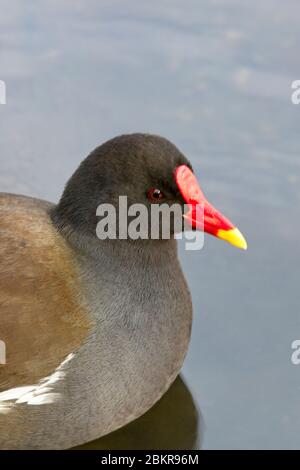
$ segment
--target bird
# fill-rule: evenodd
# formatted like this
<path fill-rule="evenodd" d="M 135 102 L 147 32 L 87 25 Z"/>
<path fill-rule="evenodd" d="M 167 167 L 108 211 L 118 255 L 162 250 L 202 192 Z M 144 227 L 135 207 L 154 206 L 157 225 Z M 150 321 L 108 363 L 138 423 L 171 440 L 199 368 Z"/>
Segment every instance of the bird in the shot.
<path fill-rule="evenodd" d="M 238 229 L 206 200 L 190 162 L 174 144 L 159 135 L 136 133 L 112 138 L 95 149 L 82 162 L 68 181 L 57 204 L 27 196 L 0 193 L 0 339 L 6 347 L 5 364 L 0 364 L 0 449 L 68 449 L 108 434 L 142 415 L 162 397 L 179 374 L 189 345 L 192 322 L 192 304 L 191 295 L 178 259 L 176 233 L 173 225 L 170 237 L 143 238 L 101 237 L 97 236 L 98 206 L 109 204 L 117 210 L 120 196 L 126 196 L 129 204 L 141 204 L 149 209 L 156 206 L 177 204 L 188 208 L 181 218 L 193 230 L 206 232 L 243 249 L 247 248 L 246 240 Z M 196 205 L 203 207 L 203 218 L 197 216 Z"/>

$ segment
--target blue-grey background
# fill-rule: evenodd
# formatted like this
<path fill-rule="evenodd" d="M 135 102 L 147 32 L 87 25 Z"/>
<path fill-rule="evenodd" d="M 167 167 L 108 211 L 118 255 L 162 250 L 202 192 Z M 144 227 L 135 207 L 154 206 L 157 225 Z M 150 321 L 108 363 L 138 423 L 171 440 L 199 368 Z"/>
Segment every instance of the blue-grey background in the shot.
<path fill-rule="evenodd" d="M 172 140 L 191 159 L 203 189 L 210 201 L 235 222 L 247 237 L 249 248 L 245 253 L 213 238 L 206 237 L 204 251 L 186 253 L 181 245 L 181 257 L 194 299 L 194 322 L 191 346 L 183 370 L 183 378 L 198 410 L 195 448 L 300 448 L 300 367 L 291 364 L 291 342 L 300 338 L 299 242 L 300 232 L 300 146 L 299 137 L 300 107 L 291 103 L 291 82 L 300 78 L 299 42 L 300 38 L 300 3 L 296 0 L 254 0 L 250 3 L 239 0 L 164 0 L 148 2 L 116 0 L 50 0 L 34 1 L 0 0 L 0 78 L 7 84 L 7 104 L 0 107 L 0 191 L 15 192 L 57 201 L 66 180 L 89 151 L 105 140 L 121 133 L 141 131 L 158 133 Z M 162 431 L 169 432 L 167 414 L 161 422 Z"/>

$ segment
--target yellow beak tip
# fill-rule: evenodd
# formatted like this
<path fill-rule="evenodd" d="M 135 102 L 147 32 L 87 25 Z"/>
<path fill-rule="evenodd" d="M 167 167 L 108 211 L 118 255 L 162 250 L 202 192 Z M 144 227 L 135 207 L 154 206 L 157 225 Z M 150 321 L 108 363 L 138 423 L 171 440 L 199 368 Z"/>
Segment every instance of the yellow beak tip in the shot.
<path fill-rule="evenodd" d="M 221 230 L 223 229 L 218 230 L 217 234 L 216 236 L 221 239 L 226 241 L 231 244 L 241 249 L 246 250 L 247 250 L 247 243 L 244 237 L 240 231 L 236 228 L 229 230 Z"/>

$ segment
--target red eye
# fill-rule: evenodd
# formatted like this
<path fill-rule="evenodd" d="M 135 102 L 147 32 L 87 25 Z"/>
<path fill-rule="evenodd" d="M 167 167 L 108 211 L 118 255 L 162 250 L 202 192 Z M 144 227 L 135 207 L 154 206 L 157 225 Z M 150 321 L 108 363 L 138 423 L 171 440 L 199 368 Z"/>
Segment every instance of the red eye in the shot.
<path fill-rule="evenodd" d="M 157 202 L 161 201 L 164 197 L 164 195 L 160 189 L 156 188 L 152 188 L 148 190 L 147 194 L 147 198 L 152 202 Z"/>

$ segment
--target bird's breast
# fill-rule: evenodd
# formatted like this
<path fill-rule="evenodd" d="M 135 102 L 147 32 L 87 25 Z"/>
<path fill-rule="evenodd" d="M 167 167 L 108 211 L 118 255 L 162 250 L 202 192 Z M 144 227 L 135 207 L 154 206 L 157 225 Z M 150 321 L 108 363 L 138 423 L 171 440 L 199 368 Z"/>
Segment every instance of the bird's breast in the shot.
<path fill-rule="evenodd" d="M 179 373 L 188 347 L 190 337 L 192 313 L 191 299 L 177 259 L 168 266 L 167 260 L 162 266 L 155 269 L 151 265 L 135 272 L 133 268 L 124 270 L 114 265 L 111 259 L 109 268 L 104 261 L 93 268 L 81 265 L 87 303 L 95 321 L 95 327 L 84 347 L 79 350 L 74 366 L 76 373 L 70 374 L 72 383 L 69 387 L 85 397 L 85 405 L 92 415 L 101 417 L 101 426 L 107 433 L 144 413 L 161 397 Z"/>

